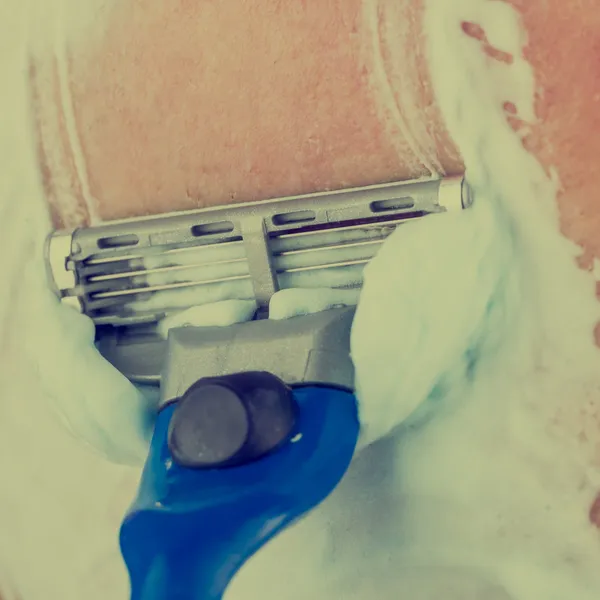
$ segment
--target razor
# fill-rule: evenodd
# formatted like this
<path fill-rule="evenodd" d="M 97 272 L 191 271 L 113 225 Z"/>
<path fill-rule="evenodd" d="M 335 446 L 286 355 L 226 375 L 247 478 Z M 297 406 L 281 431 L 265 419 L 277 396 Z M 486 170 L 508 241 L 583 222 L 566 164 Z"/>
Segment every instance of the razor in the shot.
<path fill-rule="evenodd" d="M 46 260 L 51 284 L 61 302 L 88 316 L 96 324 L 96 343 L 100 354 L 134 383 L 159 386 L 160 400 L 154 433 L 137 495 L 120 528 L 121 552 L 129 570 L 132 600 L 219 600 L 241 564 L 278 533 L 318 505 L 332 492 L 350 465 L 359 433 L 350 346 L 350 331 L 365 268 L 389 235 L 407 222 L 440 213 L 466 209 L 473 203 L 470 188 L 462 176 L 441 179 L 398 182 L 117 221 L 94 227 L 52 233 L 46 243 Z M 321 295 L 325 289 L 333 299 L 286 319 L 272 318 L 276 299 Z M 202 308 L 228 305 L 239 306 L 244 317 L 226 326 L 202 323 Z M 187 319 L 186 315 L 199 310 L 200 318 Z"/>

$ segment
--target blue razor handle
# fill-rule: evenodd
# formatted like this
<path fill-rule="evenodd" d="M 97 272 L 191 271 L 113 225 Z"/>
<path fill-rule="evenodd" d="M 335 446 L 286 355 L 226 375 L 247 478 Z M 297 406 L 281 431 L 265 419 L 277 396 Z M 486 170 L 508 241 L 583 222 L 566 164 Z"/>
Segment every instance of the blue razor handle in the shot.
<path fill-rule="evenodd" d="M 246 560 L 278 533 L 324 500 L 338 484 L 349 466 L 357 441 L 359 429 L 355 396 L 342 388 L 311 385 L 290 388 L 274 375 L 264 372 L 249 372 L 200 379 L 179 398 L 165 405 L 158 415 L 149 453 L 136 498 L 121 526 L 120 537 L 121 550 L 129 571 L 132 600 L 214 600 L 222 598 L 228 584 Z"/>

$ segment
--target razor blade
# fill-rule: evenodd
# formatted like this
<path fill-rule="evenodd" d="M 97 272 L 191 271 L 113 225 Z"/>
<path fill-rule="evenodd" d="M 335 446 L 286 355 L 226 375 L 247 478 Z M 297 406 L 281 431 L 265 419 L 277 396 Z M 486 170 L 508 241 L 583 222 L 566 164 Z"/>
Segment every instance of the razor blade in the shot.
<path fill-rule="evenodd" d="M 302 288 L 361 289 L 365 265 L 373 258 L 387 237 L 403 223 L 438 213 L 465 209 L 473 203 L 470 188 L 462 176 L 442 179 L 399 182 L 173 213 L 164 215 L 116 221 L 94 227 L 52 233 L 47 240 L 46 258 L 51 284 L 62 302 L 87 315 L 96 323 L 98 348 L 107 359 L 134 382 L 158 382 L 165 357 L 165 340 L 157 331 L 162 320 L 195 306 L 230 300 L 253 300 L 257 305 L 256 320 L 267 319 L 270 299 L 280 290 Z"/>

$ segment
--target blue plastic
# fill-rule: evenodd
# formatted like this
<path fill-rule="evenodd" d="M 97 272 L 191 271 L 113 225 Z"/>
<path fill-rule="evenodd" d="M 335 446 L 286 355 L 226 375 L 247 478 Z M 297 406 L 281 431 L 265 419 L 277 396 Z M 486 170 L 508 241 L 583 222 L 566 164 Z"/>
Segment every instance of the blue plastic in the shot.
<path fill-rule="evenodd" d="M 324 500 L 341 480 L 351 461 L 359 431 L 355 397 L 350 393 L 337 389 L 314 386 L 294 389 L 294 396 L 299 408 L 296 430 L 291 440 L 270 455 L 247 465 L 226 469 L 196 470 L 179 467 L 171 458 L 167 444 L 168 427 L 175 405 L 169 405 L 159 413 L 149 454 L 136 499 L 122 525 L 120 535 L 121 550 L 130 574 L 132 600 L 216 600 L 221 598 L 228 584 L 245 561 L 279 532 Z"/>

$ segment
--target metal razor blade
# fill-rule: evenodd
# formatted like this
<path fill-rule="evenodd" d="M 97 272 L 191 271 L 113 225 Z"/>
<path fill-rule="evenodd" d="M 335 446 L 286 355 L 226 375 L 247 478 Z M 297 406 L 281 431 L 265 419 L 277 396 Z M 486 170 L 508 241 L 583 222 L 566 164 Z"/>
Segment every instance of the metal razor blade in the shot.
<path fill-rule="evenodd" d="M 161 320 L 191 307 L 230 299 L 255 300 L 257 308 L 255 320 L 267 319 L 270 298 L 279 290 L 295 288 L 323 288 L 355 289 L 361 287 L 364 268 L 388 236 L 402 223 L 441 212 L 465 209 L 472 204 L 471 190 L 462 176 L 441 179 L 398 182 L 180 212 L 156 216 L 116 221 L 93 227 L 52 233 L 46 243 L 46 258 L 51 284 L 62 302 L 87 315 L 96 323 L 98 349 L 102 354 L 133 382 L 159 382 L 166 355 L 166 340 L 157 333 L 157 326 Z"/>

